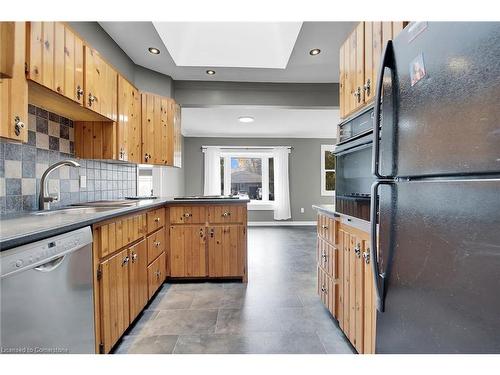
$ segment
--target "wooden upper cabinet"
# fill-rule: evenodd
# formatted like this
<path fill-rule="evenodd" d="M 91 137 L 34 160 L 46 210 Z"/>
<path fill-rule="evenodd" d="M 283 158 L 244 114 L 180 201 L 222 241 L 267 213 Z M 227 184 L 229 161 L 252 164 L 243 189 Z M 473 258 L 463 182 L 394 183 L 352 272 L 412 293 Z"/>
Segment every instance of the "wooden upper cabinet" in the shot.
<path fill-rule="evenodd" d="M 355 112 L 374 99 L 378 72 L 382 53 L 386 43 L 397 36 L 407 24 L 407 22 L 401 22 L 360 22 L 349 36 L 343 45 L 341 46 L 339 55 L 340 63 L 339 91 L 340 93 L 339 102 L 341 118 L 345 118 Z"/>
<path fill-rule="evenodd" d="M 179 158 L 180 154 L 180 148 L 178 144 L 180 139 L 177 135 L 177 131 L 180 131 L 180 118 L 177 114 L 177 105 L 173 99 L 149 93 L 141 93 L 142 125 L 142 163 L 175 166 L 180 166 Z"/>
<path fill-rule="evenodd" d="M 84 94 L 83 86 L 84 87 L 83 77 L 84 75 L 83 40 L 67 27 L 64 27 L 64 42 L 63 46 L 56 42 L 56 56 L 62 55 L 64 73 L 62 94 L 68 98 L 74 100 L 83 106 Z M 58 61 L 60 59 L 56 57 L 56 66 L 59 66 Z M 56 26 L 56 31 L 58 30 Z"/>
<path fill-rule="evenodd" d="M 14 66 L 15 52 L 15 22 L 0 22 L 0 52 L 1 50 L 0 59 L 0 79 L 7 78 L 12 78 Z"/>
<path fill-rule="evenodd" d="M 18 141 L 27 142 L 28 138 L 28 88 L 25 76 L 25 64 L 26 28 L 25 22 L 15 22 L 14 27 L 14 62 L 12 72 L 12 78 L 0 78 L 0 137 Z"/>
<path fill-rule="evenodd" d="M 84 64 L 84 90 L 85 94 L 84 105 L 87 108 L 92 110 L 113 121 L 117 121 L 117 86 L 118 74 L 108 63 L 104 61 L 97 51 L 86 45 L 84 47 L 85 53 Z"/>
<path fill-rule="evenodd" d="M 140 112 L 140 96 L 138 90 L 123 77 L 118 75 L 118 111 L 117 134 L 117 156 L 118 160 L 123 160 L 141 163 L 140 154 L 141 145 Z"/>
<path fill-rule="evenodd" d="M 180 105 L 174 102 L 175 111 L 174 114 L 174 121 L 173 128 L 174 126 L 173 135 L 174 139 L 173 141 L 174 145 L 173 156 L 173 166 L 181 168 L 182 166 L 182 144 L 181 121 L 181 109 Z"/>

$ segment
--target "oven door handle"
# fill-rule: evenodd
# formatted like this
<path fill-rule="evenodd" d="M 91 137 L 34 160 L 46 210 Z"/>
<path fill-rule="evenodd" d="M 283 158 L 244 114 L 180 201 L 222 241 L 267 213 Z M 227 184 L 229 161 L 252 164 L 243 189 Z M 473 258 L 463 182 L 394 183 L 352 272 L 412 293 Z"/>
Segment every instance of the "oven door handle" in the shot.
<path fill-rule="evenodd" d="M 370 147 L 372 144 L 371 138 L 369 141 L 347 148 L 340 148 L 340 151 L 338 148 L 334 150 L 334 155 L 336 156 L 340 156 L 364 149 Z"/>
<path fill-rule="evenodd" d="M 372 184 L 371 189 L 370 216 L 370 224 L 371 228 L 370 233 L 370 256 L 372 267 L 376 297 L 376 307 L 379 312 L 384 312 L 385 304 L 385 274 L 380 272 L 378 253 L 378 247 L 377 224 L 379 203 L 378 194 L 378 187 L 381 185 L 391 185 L 395 184 L 395 180 L 377 180 Z"/>
<path fill-rule="evenodd" d="M 395 67 L 395 62 L 393 44 L 391 40 L 389 40 L 386 45 L 382 56 L 382 60 L 380 65 L 376 89 L 376 94 L 374 104 L 373 136 L 373 145 L 372 168 L 372 174 L 379 179 L 388 179 L 392 177 L 381 175 L 379 170 L 380 162 L 380 136 L 381 114 L 381 106 L 383 82 L 385 68 L 389 68 L 391 71 L 391 79 L 394 83 Z"/>

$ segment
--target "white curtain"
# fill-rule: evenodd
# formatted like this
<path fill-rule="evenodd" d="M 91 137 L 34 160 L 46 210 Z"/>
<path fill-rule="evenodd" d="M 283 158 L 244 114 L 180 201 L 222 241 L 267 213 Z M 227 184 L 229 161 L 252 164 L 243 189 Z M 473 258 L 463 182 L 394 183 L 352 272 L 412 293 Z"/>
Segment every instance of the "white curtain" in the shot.
<path fill-rule="evenodd" d="M 220 159 L 221 155 L 219 147 L 207 147 L 204 152 L 204 196 L 213 195 L 221 195 L 221 176 Z"/>
<path fill-rule="evenodd" d="M 275 196 L 275 201 L 274 220 L 285 220 L 291 218 L 289 183 L 289 147 L 276 147 L 274 150 L 274 174 Z"/>

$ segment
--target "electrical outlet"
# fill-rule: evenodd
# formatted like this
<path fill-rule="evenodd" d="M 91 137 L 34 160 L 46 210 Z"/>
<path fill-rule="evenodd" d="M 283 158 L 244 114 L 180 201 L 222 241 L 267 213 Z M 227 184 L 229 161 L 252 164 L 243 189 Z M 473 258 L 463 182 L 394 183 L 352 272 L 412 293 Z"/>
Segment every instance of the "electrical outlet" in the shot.
<path fill-rule="evenodd" d="M 304 208 L 301 208 L 300 211 L 302 214 L 305 212 Z"/>
<path fill-rule="evenodd" d="M 80 181 L 79 179 L 80 184 L 80 188 L 86 188 L 87 186 L 86 176 L 85 175 L 81 175 L 83 176 L 80 176 Z"/>

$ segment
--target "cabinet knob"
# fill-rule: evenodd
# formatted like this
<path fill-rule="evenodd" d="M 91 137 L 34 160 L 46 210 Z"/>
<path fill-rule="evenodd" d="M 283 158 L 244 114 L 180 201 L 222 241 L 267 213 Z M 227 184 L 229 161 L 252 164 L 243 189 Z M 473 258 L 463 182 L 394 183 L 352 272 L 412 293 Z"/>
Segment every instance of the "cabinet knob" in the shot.
<path fill-rule="evenodd" d="M 122 262 L 122 266 L 123 266 L 127 265 L 130 259 L 127 255 L 123 260 Z"/>
<path fill-rule="evenodd" d="M 321 290 L 323 293 L 327 293 L 328 290 L 327 289 L 324 285 L 322 285 Z"/>
<path fill-rule="evenodd" d="M 96 99 L 96 97 L 91 94 L 92 93 L 89 93 L 88 102 L 89 107 L 91 107 L 93 103 Z"/>
<path fill-rule="evenodd" d="M 156 247 L 159 247 L 161 243 L 160 241 L 155 241 L 154 244 Z"/>
<path fill-rule="evenodd" d="M 231 215 L 231 213 L 226 211 L 226 213 L 225 211 L 222 215 L 223 217 L 227 217 Z"/>
<path fill-rule="evenodd" d="M 15 116 L 14 121 L 14 131 L 16 136 L 19 136 L 22 130 L 25 126 L 24 122 L 22 122 L 19 116 Z"/>
<path fill-rule="evenodd" d="M 359 242 L 357 245 L 356 243 L 355 250 L 354 248 L 355 253 L 358 258 L 361 257 L 361 250 Z"/>
<path fill-rule="evenodd" d="M 132 253 L 132 258 L 131 256 L 132 260 L 132 262 L 133 264 L 136 260 L 138 256 L 137 253 Z"/>
<path fill-rule="evenodd" d="M 191 217 L 193 215 L 190 213 L 186 213 L 183 215 L 187 218 Z"/>
<path fill-rule="evenodd" d="M 76 95 L 78 100 L 80 100 L 83 95 L 84 95 L 84 90 L 80 87 L 82 86 L 78 85 L 76 91 Z"/>
<path fill-rule="evenodd" d="M 161 219 L 160 218 L 160 217 L 157 217 L 153 220 L 158 223 L 158 221 L 159 223 Z"/>
<path fill-rule="evenodd" d="M 329 226 L 325 225 L 320 226 L 323 228 L 321 229 L 328 229 L 328 227 Z"/>

